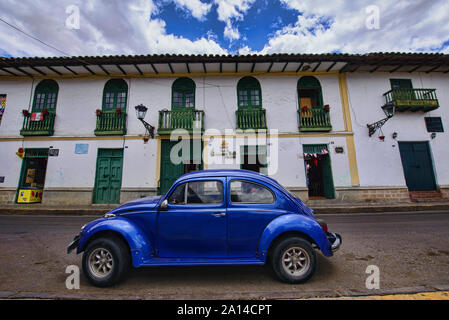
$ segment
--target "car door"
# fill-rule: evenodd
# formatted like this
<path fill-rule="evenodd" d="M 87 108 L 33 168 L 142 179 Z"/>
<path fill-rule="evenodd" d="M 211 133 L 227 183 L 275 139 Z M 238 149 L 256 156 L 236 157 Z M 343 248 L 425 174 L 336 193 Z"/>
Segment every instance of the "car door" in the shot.
<path fill-rule="evenodd" d="M 196 179 L 181 183 L 175 186 L 167 196 L 167 209 L 158 213 L 157 255 L 160 257 L 175 258 L 217 258 L 226 257 L 226 236 L 227 222 L 225 198 L 225 178 L 215 178 L 211 179 Z"/>
<path fill-rule="evenodd" d="M 252 179 L 228 178 L 228 208 L 227 212 L 228 216 L 228 256 L 232 258 L 244 258 L 255 257 L 257 250 L 260 237 L 269 222 L 281 214 L 281 211 L 277 208 L 276 201 L 276 195 L 270 187 L 258 181 Z"/>

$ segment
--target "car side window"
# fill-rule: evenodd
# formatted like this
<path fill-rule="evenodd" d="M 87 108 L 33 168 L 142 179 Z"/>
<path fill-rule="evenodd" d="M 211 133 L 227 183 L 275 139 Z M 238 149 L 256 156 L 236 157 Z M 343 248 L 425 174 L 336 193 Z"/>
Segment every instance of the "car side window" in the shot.
<path fill-rule="evenodd" d="M 223 185 L 221 181 L 194 181 L 179 185 L 170 196 L 167 202 L 172 205 L 199 204 L 217 204 L 222 203 L 223 199 Z"/>
<path fill-rule="evenodd" d="M 256 183 L 249 182 L 249 181 L 234 180 L 230 182 L 230 198 L 232 203 L 245 203 L 268 204 L 273 203 L 275 200 L 274 194 L 266 187 Z"/>
<path fill-rule="evenodd" d="M 176 188 L 172 194 L 170 196 L 168 200 L 168 203 L 172 205 L 178 205 L 185 204 L 185 195 L 186 183 L 185 183 L 176 187 Z"/>
<path fill-rule="evenodd" d="M 187 204 L 217 204 L 222 203 L 223 199 L 223 185 L 221 181 L 194 181 L 187 183 Z"/>

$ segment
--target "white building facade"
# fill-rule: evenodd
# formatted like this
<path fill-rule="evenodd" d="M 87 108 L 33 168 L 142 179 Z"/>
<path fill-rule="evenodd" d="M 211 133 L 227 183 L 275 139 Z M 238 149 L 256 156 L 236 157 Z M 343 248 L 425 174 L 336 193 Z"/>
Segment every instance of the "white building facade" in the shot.
<path fill-rule="evenodd" d="M 443 125 L 449 121 L 446 106 L 449 96 L 448 66 L 449 56 L 409 54 L 375 55 L 329 55 L 218 56 L 154 56 L 3 59 L 0 66 L 0 96 L 2 107 L 0 130 L 0 204 L 40 202 L 44 205 L 73 205 L 114 204 L 149 195 L 165 193 L 173 181 L 185 172 L 203 169 L 246 169 L 268 174 L 306 201 L 411 201 L 410 192 L 430 191 L 444 198 L 449 196 L 448 137 Z M 153 137 L 136 115 L 135 106 L 147 106 L 145 121 L 155 128 Z"/>

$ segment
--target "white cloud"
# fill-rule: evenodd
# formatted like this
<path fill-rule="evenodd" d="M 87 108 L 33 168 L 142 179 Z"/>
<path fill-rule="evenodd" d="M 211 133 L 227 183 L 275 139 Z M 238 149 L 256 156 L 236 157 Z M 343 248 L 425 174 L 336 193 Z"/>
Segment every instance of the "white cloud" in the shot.
<path fill-rule="evenodd" d="M 12 0 L 1 0 L 0 5 L 0 17 L 39 39 L 71 55 L 114 55 L 170 53 L 206 54 L 227 54 L 226 50 L 221 47 L 212 37 L 202 37 L 194 41 L 175 35 L 166 33 L 166 24 L 163 20 L 152 17 L 158 12 L 158 8 L 153 1 L 139 0 L 122 1 L 90 0 L 86 1 L 76 0 L 60 0 L 56 3 L 44 0 L 23 0 L 19 2 Z M 2 44 L 2 49 L 14 56 L 49 56 L 62 55 L 58 52 L 47 47 L 0 22 L 0 40 Z M 77 5 L 80 10 L 80 30 L 71 30 L 65 26 L 65 22 L 68 17 L 64 10 L 70 5 Z"/>
<path fill-rule="evenodd" d="M 347 1 L 337 0 L 333 1 L 321 0 L 280 0 L 288 7 L 298 11 L 298 18 L 295 24 L 283 27 L 273 35 L 260 53 L 268 53 L 276 52 L 295 53 L 301 52 L 316 53 L 338 51 L 352 53 L 357 53 L 383 51 L 399 51 L 403 52 L 418 51 L 430 51 L 439 49 L 444 42 L 449 40 L 449 2 L 444 0 L 427 1 L 423 0 L 401 0 L 397 1 L 381 0 Z M 367 7 L 373 5 L 379 8 L 380 28 L 376 30 L 371 30 L 366 27 L 366 22 L 369 16 L 366 11 Z"/>
<path fill-rule="evenodd" d="M 174 2 L 178 5 L 187 9 L 192 15 L 194 17 L 199 20 L 203 20 L 205 17 L 209 12 L 212 6 L 212 4 L 204 3 L 199 0 L 174 0 Z"/>
<path fill-rule="evenodd" d="M 234 26 L 234 22 L 238 21 L 243 19 L 245 13 L 249 10 L 256 0 L 214 0 L 214 2 L 217 6 L 218 19 L 226 23 L 224 31 L 224 37 L 231 41 L 235 40 L 240 38 L 240 34 L 237 27 Z"/>

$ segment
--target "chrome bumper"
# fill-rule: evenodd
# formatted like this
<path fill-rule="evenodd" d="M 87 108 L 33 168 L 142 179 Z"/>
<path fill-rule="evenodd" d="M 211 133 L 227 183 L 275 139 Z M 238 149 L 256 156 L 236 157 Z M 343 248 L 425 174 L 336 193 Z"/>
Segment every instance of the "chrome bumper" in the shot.
<path fill-rule="evenodd" d="M 331 250 L 334 252 L 338 250 L 341 245 L 342 241 L 342 237 L 339 234 L 335 233 L 328 232 L 327 235 L 327 237 L 331 245 Z"/>
<path fill-rule="evenodd" d="M 80 235 L 77 235 L 73 240 L 67 247 L 67 254 L 70 254 L 74 249 L 78 247 L 79 242 L 80 238 Z"/>

